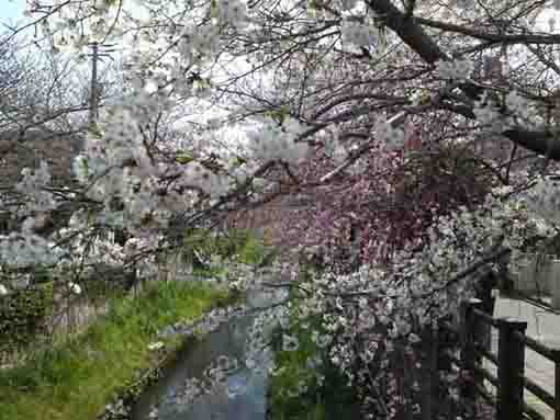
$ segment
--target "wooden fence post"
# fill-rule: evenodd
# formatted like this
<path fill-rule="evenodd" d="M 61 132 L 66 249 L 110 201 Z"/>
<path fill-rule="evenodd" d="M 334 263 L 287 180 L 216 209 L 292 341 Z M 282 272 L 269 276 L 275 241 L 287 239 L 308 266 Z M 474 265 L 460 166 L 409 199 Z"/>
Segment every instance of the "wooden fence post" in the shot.
<path fill-rule="evenodd" d="M 522 420 L 523 416 L 523 400 L 524 382 L 523 378 L 525 361 L 525 344 L 514 334 L 518 332 L 524 335 L 528 323 L 512 318 L 498 318 L 499 337 L 498 358 L 498 383 L 496 420 Z"/>
<path fill-rule="evenodd" d="M 474 309 L 482 309 L 483 302 L 479 299 L 472 299 L 463 303 L 462 307 L 461 348 L 461 360 L 463 364 L 462 372 L 461 399 L 466 404 L 466 414 L 467 418 L 474 418 L 475 414 L 475 405 L 477 392 L 476 386 L 478 374 L 474 368 L 480 359 L 477 354 L 477 346 L 478 342 L 481 338 L 479 333 L 481 332 L 481 322 L 474 312 Z"/>
<path fill-rule="evenodd" d="M 554 406 L 555 414 L 555 420 L 560 420 L 560 350 L 556 349 L 555 352 L 555 390 L 554 394 L 555 400 L 555 408 Z"/>
<path fill-rule="evenodd" d="M 549 292 L 551 296 L 551 304 L 552 308 L 556 309 L 560 309 L 560 261 L 556 259 L 550 261 L 550 267 L 548 273 L 548 284 Z"/>
<path fill-rule="evenodd" d="M 423 386 L 420 391 L 422 420 L 431 420 L 436 417 L 436 411 L 434 407 L 439 400 L 437 360 L 438 338 L 438 333 L 430 325 L 422 332 L 422 348 L 424 355 L 422 363 L 421 375 L 420 379 Z"/>

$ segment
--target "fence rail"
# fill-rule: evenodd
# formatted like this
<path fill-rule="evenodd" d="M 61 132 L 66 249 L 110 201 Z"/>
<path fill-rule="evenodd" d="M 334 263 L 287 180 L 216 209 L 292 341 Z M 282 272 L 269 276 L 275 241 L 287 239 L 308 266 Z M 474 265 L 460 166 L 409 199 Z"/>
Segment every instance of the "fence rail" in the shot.
<path fill-rule="evenodd" d="M 495 318 L 481 310 L 481 300 L 473 299 L 463 305 L 461 324 L 461 366 L 469 380 L 463 388 L 462 397 L 468 400 L 474 400 L 476 395 L 492 400 L 496 409 L 496 420 L 521 420 L 528 417 L 532 419 L 544 419 L 546 418 L 524 401 L 524 391 L 528 390 L 553 410 L 555 414 L 554 420 L 560 420 L 560 349 L 551 348 L 526 335 L 527 322 L 512 318 Z M 527 347 L 555 364 L 555 380 L 554 395 L 525 375 L 525 351 Z M 492 353 L 490 342 L 490 328 L 498 329 L 498 354 Z M 490 360 L 497 368 L 497 377 L 482 364 L 483 359 Z M 497 390 L 496 397 L 491 396 L 484 387 L 484 380 L 489 381 Z"/>

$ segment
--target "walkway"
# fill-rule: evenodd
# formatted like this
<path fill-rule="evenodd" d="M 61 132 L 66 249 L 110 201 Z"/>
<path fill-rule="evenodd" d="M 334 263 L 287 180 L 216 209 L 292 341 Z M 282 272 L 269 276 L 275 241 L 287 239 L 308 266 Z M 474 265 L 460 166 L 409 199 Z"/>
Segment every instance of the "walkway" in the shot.
<path fill-rule="evenodd" d="M 494 312 L 494 317 L 513 317 L 521 319 L 527 322 L 527 335 L 540 341 L 547 345 L 552 347 L 556 346 L 560 347 L 560 315 L 550 312 L 543 308 L 524 301 L 502 297 L 496 298 L 496 304 Z M 526 375 L 554 395 L 554 363 L 528 348 L 526 348 L 526 353 L 525 357 L 526 361 Z M 549 419 L 554 419 L 553 411 L 536 397 L 527 391 L 525 391 L 525 398 L 527 402 Z M 494 330 L 492 347 L 492 351 L 497 353 L 497 332 Z"/>

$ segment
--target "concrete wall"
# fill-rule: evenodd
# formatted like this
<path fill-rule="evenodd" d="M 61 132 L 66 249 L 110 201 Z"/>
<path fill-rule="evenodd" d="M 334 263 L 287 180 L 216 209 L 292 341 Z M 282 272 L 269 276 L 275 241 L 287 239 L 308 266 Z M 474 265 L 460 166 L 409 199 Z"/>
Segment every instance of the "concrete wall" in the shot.
<path fill-rule="evenodd" d="M 514 284 L 515 290 L 523 293 L 544 295 L 550 297 L 552 308 L 560 309 L 560 260 L 554 259 L 552 257 L 536 255 L 527 256 L 527 262 L 518 273 L 514 273 Z"/>

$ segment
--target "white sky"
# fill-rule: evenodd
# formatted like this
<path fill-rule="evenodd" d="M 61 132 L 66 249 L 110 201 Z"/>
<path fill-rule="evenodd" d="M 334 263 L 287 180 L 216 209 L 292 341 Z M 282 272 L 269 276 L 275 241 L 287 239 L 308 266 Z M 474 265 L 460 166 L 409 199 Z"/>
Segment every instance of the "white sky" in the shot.
<path fill-rule="evenodd" d="M 26 4 L 26 0 L 0 0 L 0 23 L 5 24 L 13 25 L 23 18 L 23 11 Z"/>
<path fill-rule="evenodd" d="M 13 26 L 23 19 L 23 11 L 26 4 L 26 0 L 0 0 L 0 26 L 8 25 Z M 550 32 L 549 22 L 550 18 L 554 18 L 556 25 L 554 32 L 560 32 L 560 12 L 549 7 L 538 17 L 537 22 L 536 29 L 546 32 Z M 0 28 L 1 33 L 2 28 Z"/>

